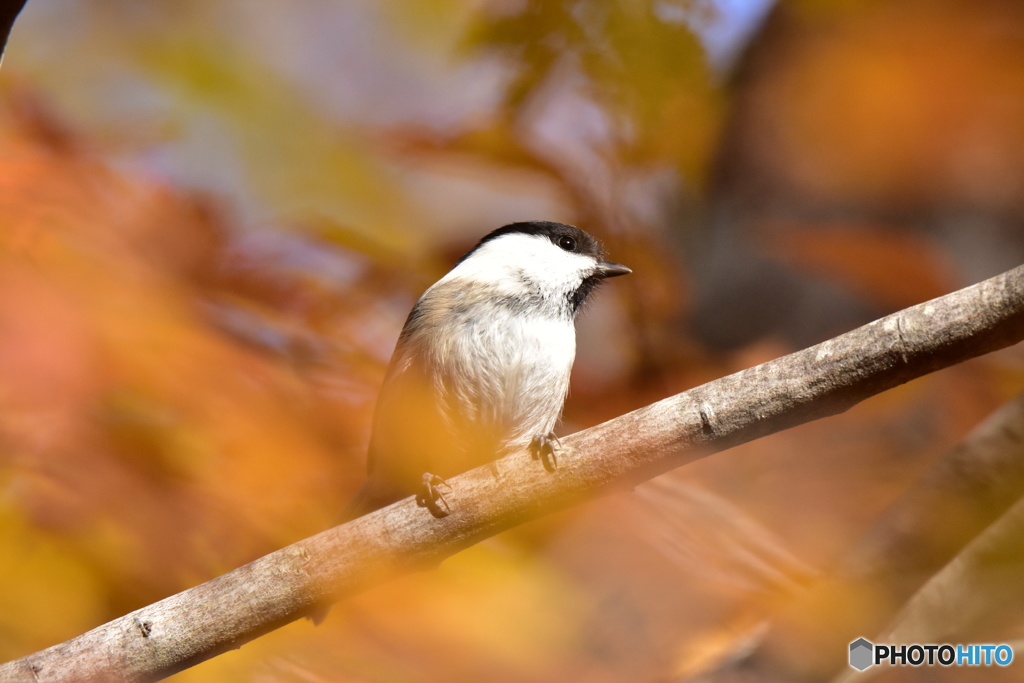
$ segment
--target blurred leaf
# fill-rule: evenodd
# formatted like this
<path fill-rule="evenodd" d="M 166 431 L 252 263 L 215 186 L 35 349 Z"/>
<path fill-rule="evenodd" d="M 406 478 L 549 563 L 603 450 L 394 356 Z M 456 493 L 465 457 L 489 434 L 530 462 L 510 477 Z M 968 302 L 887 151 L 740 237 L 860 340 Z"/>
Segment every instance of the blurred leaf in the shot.
<path fill-rule="evenodd" d="M 608 0 L 586 0 L 582 2 L 527 2 L 524 9 L 512 15 L 482 19 L 468 34 L 466 46 L 474 50 L 499 49 L 513 56 L 519 66 L 519 75 L 507 91 L 505 106 L 520 111 L 532 97 L 539 96 L 558 68 L 577 59 L 597 100 L 614 114 L 618 130 L 614 134 L 622 149 L 622 160 L 640 164 L 673 163 L 693 182 L 702 181 L 717 133 L 720 110 L 719 96 L 711 83 L 702 50 L 691 30 L 682 22 L 657 17 L 655 3 Z"/>
<path fill-rule="evenodd" d="M 103 614 L 103 592 L 87 566 L 58 539 L 42 533 L 11 508 L 0 505 L 0 583 L 17 589 L 0 591 L 0 659 L 7 660 L 74 636 L 92 627 Z M 0 470 L 0 483 L 6 487 L 17 483 Z"/>
<path fill-rule="evenodd" d="M 19 116 L 34 116 L 32 107 L 16 111 L 0 110 L 0 136 L 8 139 L 0 156 L 0 213 L 5 227 L 0 240 L 0 439 L 4 480 L 0 517 L 20 521 L 5 532 L 2 555 L 47 579 L 39 584 L 15 576 L 0 601 L 11 600 L 11 620 L 26 619 L 24 636 L 13 637 L 6 656 L 18 656 L 218 574 L 324 526 L 340 503 L 334 473 L 359 466 L 350 444 L 363 442 L 367 387 L 347 406 L 273 357 L 260 356 L 207 323 L 200 306 L 202 296 L 218 294 L 218 272 L 232 242 L 227 229 L 183 197 L 110 171 L 69 143 L 51 148 L 51 138 L 17 135 Z M 22 603 L 46 607 L 54 599 L 67 600 L 67 609 L 25 618 Z M 376 369 L 350 373 L 353 384 L 378 381 Z M 47 569 L 53 562 L 67 567 L 67 578 Z M 38 123 L 26 121 L 24 131 L 40 130 Z"/>
<path fill-rule="evenodd" d="M 826 278 L 838 281 L 883 303 L 888 309 L 897 310 L 937 297 L 955 288 L 953 269 L 932 242 L 916 235 L 899 233 L 879 227 L 834 224 L 817 226 L 803 225 L 776 227 L 765 233 L 765 251 Z"/>
<path fill-rule="evenodd" d="M 208 108 L 225 118 L 225 132 L 236 138 L 256 188 L 287 221 L 323 214 L 348 226 L 359 226 L 361 239 L 393 250 L 406 246 L 411 215 L 401 200 L 401 195 L 362 144 L 356 131 L 348 131 L 323 119 L 298 92 L 255 61 L 200 40 L 187 41 L 176 35 L 174 40 L 152 37 L 139 44 L 138 61 L 150 75 L 175 88 L 177 106 Z"/>

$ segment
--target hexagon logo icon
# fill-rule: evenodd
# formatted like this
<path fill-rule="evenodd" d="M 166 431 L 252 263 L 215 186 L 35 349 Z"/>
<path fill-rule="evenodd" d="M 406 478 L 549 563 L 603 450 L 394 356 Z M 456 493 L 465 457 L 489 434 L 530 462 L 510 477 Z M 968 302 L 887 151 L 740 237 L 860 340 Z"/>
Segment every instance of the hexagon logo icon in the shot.
<path fill-rule="evenodd" d="M 850 644 L 849 649 L 849 665 L 859 671 L 863 671 L 873 665 L 873 644 L 864 638 L 859 638 Z"/>

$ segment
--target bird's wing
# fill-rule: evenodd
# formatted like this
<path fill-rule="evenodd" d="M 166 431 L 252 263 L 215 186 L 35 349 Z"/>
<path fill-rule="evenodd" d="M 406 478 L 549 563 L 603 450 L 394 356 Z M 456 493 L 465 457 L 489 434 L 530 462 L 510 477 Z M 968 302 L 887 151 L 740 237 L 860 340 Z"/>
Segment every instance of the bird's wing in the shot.
<path fill-rule="evenodd" d="M 424 296 L 412 310 L 400 336 L 377 401 L 368 456 L 368 480 L 357 496 L 358 509 L 362 514 L 418 492 L 425 472 L 447 478 L 494 459 L 508 431 L 507 419 L 487 399 L 488 391 L 481 389 L 479 376 L 452 371 L 459 363 L 453 361 L 443 377 L 433 368 L 427 349 L 437 337 L 437 329 L 447 324 L 450 311 L 435 298 Z"/>
<path fill-rule="evenodd" d="M 367 462 L 368 479 L 352 502 L 353 511 L 362 514 L 387 505 L 416 492 L 426 472 L 449 477 L 463 470 L 452 471 L 451 462 L 459 460 L 460 441 L 445 410 L 430 368 L 423 354 L 416 353 L 408 338 L 403 337 L 397 347 L 377 401 Z"/>

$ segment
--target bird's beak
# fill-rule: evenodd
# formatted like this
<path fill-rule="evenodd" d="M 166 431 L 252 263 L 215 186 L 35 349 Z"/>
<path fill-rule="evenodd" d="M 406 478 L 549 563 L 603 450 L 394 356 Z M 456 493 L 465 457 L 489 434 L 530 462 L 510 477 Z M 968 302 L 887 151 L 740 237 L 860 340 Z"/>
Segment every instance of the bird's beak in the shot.
<path fill-rule="evenodd" d="M 596 269 L 596 273 L 601 277 L 606 278 L 624 275 L 632 272 L 630 268 L 621 264 L 609 261 L 604 261 L 599 263 Z"/>

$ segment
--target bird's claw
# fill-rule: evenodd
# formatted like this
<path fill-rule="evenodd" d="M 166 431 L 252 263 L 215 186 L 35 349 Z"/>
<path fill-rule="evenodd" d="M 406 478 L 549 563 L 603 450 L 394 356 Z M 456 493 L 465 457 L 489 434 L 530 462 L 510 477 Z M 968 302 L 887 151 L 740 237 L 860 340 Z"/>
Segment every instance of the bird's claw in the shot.
<path fill-rule="evenodd" d="M 434 517 L 441 518 L 449 515 L 451 511 L 441 491 L 451 491 L 451 486 L 440 476 L 424 472 L 420 489 L 416 496 L 416 502 L 419 507 L 426 507 Z"/>
<path fill-rule="evenodd" d="M 556 452 L 561 446 L 560 442 L 553 432 L 535 434 L 530 444 L 530 449 L 531 455 L 534 460 L 540 460 L 545 468 L 548 472 L 554 472 L 557 468 L 557 461 Z"/>

